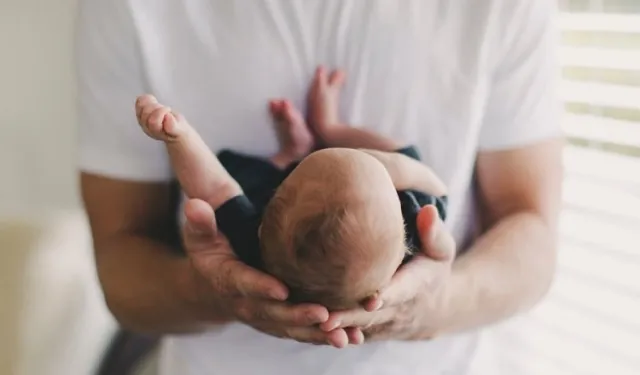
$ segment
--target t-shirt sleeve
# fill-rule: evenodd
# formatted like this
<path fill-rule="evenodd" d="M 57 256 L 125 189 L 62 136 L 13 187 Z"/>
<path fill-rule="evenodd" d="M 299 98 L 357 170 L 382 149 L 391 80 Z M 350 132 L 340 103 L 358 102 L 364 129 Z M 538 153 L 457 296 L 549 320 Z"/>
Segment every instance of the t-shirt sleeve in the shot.
<path fill-rule="evenodd" d="M 137 34 L 128 2 L 123 0 L 80 0 L 76 27 L 75 54 L 78 103 L 78 166 L 81 171 L 120 179 L 146 181 L 165 181 L 172 178 L 170 166 L 163 144 L 146 136 L 137 124 L 134 105 L 136 97 L 148 91 Z"/>
<path fill-rule="evenodd" d="M 496 21 L 499 25 L 495 34 L 497 43 L 493 59 L 495 69 L 493 73 L 485 114 L 480 133 L 479 150 L 494 150 L 514 148 L 562 135 L 560 120 L 561 104 L 557 94 L 560 72 L 557 58 L 558 34 L 556 26 L 557 14 L 557 2 L 552 0 L 510 0 L 501 2 L 504 6 Z"/>

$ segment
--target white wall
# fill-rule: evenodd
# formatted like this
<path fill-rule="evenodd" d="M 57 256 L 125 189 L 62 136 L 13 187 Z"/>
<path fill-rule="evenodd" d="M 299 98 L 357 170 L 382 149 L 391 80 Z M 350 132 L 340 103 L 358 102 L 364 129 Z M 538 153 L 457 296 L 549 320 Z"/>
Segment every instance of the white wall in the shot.
<path fill-rule="evenodd" d="M 103 302 L 94 268 L 91 241 L 85 217 L 80 209 L 74 160 L 76 123 L 74 71 L 72 54 L 76 0 L 0 0 L 0 349 L 0 375 L 58 375 L 67 374 L 88 375 L 96 364 L 115 325 Z"/>
<path fill-rule="evenodd" d="M 78 208 L 76 175 L 73 165 L 75 149 L 75 121 L 72 47 L 76 0 L 0 0 L 0 216 L 16 215 L 39 216 L 61 209 Z"/>

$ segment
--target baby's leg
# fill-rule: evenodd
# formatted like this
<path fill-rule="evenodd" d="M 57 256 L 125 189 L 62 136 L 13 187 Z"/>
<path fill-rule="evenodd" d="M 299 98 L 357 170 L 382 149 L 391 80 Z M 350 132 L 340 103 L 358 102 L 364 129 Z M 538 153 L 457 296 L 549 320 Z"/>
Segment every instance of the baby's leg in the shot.
<path fill-rule="evenodd" d="M 183 116 L 162 105 L 152 95 L 146 95 L 138 98 L 136 102 L 136 112 L 139 124 L 148 136 L 165 143 L 174 171 L 183 190 L 187 196 L 207 201 L 214 209 L 235 196 L 242 194 L 242 190 L 237 183 L 228 173 L 195 130 L 186 120 Z"/>
<path fill-rule="evenodd" d="M 287 100 L 273 100 L 269 102 L 271 112 L 276 124 L 276 129 L 280 146 L 280 151 L 269 160 L 279 168 L 283 169 L 292 163 L 300 160 L 309 154 L 313 148 L 315 143 L 313 135 L 301 113 Z"/>
<path fill-rule="evenodd" d="M 328 75 L 324 67 L 320 67 L 316 70 L 309 97 L 309 102 L 311 126 L 326 147 L 364 148 L 385 151 L 394 151 L 404 146 L 391 139 L 367 129 L 350 127 L 339 120 L 339 104 L 341 91 L 346 77 L 344 72 L 337 70 Z"/>

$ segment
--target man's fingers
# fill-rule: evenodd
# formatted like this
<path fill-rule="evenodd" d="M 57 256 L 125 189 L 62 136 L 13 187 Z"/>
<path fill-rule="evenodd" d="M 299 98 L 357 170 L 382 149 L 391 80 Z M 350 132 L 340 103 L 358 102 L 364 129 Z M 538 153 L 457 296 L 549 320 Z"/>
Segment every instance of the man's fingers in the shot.
<path fill-rule="evenodd" d="M 329 318 L 326 322 L 321 324 L 320 327 L 323 331 L 331 332 L 340 328 L 345 329 L 349 327 L 356 327 L 360 329 L 365 329 L 369 327 L 391 321 L 394 317 L 395 309 L 384 309 L 374 312 L 368 312 L 363 309 L 355 309 L 331 313 Z"/>
<path fill-rule="evenodd" d="M 324 345 L 328 344 L 333 345 L 330 340 L 326 332 L 321 331 L 316 327 L 290 327 L 285 330 L 286 335 L 290 338 L 299 342 L 314 344 L 319 345 Z"/>
<path fill-rule="evenodd" d="M 360 345 L 364 343 L 365 339 L 364 335 L 361 329 L 359 328 L 353 327 L 349 327 L 344 329 L 348 337 L 348 340 L 351 345 Z"/>
<path fill-rule="evenodd" d="M 330 332 L 325 332 L 326 338 L 326 342 L 335 347 L 341 349 L 346 347 L 349 343 L 349 337 L 344 329 L 339 328 L 334 330 Z"/>
<path fill-rule="evenodd" d="M 421 240 L 423 252 L 399 269 L 394 276 L 389 286 L 380 291 L 378 298 L 384 306 L 393 306 L 407 302 L 414 298 L 419 291 L 423 291 L 440 278 L 444 270 L 448 269 L 455 256 L 455 242 L 452 237 L 445 229 L 439 217 L 435 206 L 424 206 L 418 215 L 417 220 L 417 225 Z"/>
<path fill-rule="evenodd" d="M 235 291 L 242 296 L 263 299 L 272 299 L 280 301 L 285 301 L 288 297 L 288 290 L 282 283 L 275 278 L 252 267 L 247 265 L 240 260 L 232 258 L 225 261 L 224 270 L 219 270 L 222 280 L 226 280 L 228 289 Z"/>
<path fill-rule="evenodd" d="M 279 300 L 284 301 L 288 296 L 288 289 L 280 282 L 274 278 L 249 266 L 237 259 L 228 242 L 222 234 L 217 233 L 213 209 L 209 204 L 201 200 L 191 199 L 185 205 L 185 214 L 187 221 L 185 228 L 185 237 L 186 247 L 194 262 L 203 274 L 207 275 L 216 288 L 231 295 L 240 295 L 248 297 Z"/>
<path fill-rule="evenodd" d="M 268 322 L 276 322 L 285 326 L 298 327 L 307 327 L 316 325 L 325 322 L 329 316 L 328 310 L 322 306 L 318 305 L 308 304 L 294 305 L 284 302 L 254 301 L 250 303 L 252 306 L 246 308 L 254 310 L 248 312 L 250 316 L 246 317 L 251 320 L 253 319 Z"/>
<path fill-rule="evenodd" d="M 187 220 L 186 227 L 190 232 L 190 233 L 199 237 L 201 236 L 210 237 L 215 236 L 217 231 L 213 209 L 209 204 L 202 200 L 196 199 L 191 199 L 185 203 L 184 212 Z"/>

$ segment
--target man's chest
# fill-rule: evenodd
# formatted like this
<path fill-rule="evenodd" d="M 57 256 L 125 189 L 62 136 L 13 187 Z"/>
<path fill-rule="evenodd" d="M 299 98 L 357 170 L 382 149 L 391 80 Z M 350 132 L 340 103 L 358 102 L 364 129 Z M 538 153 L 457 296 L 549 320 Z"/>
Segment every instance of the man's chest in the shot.
<path fill-rule="evenodd" d="M 133 0 L 143 56 L 147 66 L 150 89 L 162 100 L 185 114 L 213 149 L 226 148 L 263 155 L 273 152 L 277 146 L 267 108 L 268 99 L 280 97 L 288 98 L 304 111 L 306 107 L 306 96 L 314 69 L 320 64 L 346 70 L 348 77 L 341 103 L 341 116 L 344 121 L 357 126 L 364 126 L 419 146 L 427 161 L 443 151 L 439 147 L 456 142 L 462 145 L 464 136 L 472 137 L 480 122 L 486 89 L 488 45 L 484 23 L 486 16 L 463 8 L 465 1 L 316 0 L 301 2 L 280 0 L 253 2 L 245 1 L 195 0 L 179 2 L 163 0 L 151 7 Z"/>

